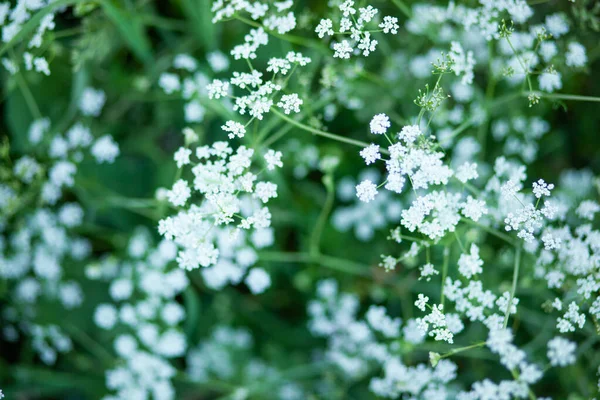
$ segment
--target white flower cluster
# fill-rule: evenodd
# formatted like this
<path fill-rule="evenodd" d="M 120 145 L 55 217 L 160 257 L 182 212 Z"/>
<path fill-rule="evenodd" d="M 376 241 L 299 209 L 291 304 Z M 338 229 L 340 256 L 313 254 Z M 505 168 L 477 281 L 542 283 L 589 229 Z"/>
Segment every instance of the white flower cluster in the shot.
<path fill-rule="evenodd" d="M 386 34 L 397 34 L 399 27 L 397 17 L 385 16 L 382 21 L 378 26 L 380 30 L 368 30 L 366 25 L 375 20 L 379 10 L 370 5 L 356 9 L 354 0 L 343 0 L 338 7 L 340 16 L 336 21 L 337 31 L 334 31 L 334 22 L 330 19 L 322 19 L 319 23 L 315 30 L 319 38 L 338 34 L 349 38 L 338 41 L 334 41 L 331 46 L 334 51 L 334 58 L 348 59 L 353 55 L 361 54 L 366 57 L 376 50 L 378 40 L 372 39 L 371 34 L 375 32 L 382 32 Z"/>
<path fill-rule="evenodd" d="M 214 13 L 213 22 L 214 23 L 227 19 L 233 18 L 243 12 L 248 13 L 251 19 L 257 21 L 262 19 L 262 25 L 269 30 L 282 35 L 296 28 L 296 18 L 293 12 L 289 11 L 294 4 L 291 0 L 277 1 L 272 4 L 267 2 L 255 1 L 252 2 L 244 0 L 217 0 L 213 2 L 212 11 Z"/>
<path fill-rule="evenodd" d="M 401 331 L 401 319 L 388 317 L 384 307 L 371 305 L 362 319 L 358 319 L 359 299 L 355 294 L 339 293 L 337 281 L 330 279 L 319 282 L 317 286 L 317 299 L 308 304 L 309 328 L 314 336 L 327 337 L 328 347 L 325 357 L 344 373 L 346 377 L 361 378 L 374 369 L 378 370 L 383 369 L 383 377 L 375 377 L 370 380 L 369 389 L 378 396 L 386 398 L 397 398 L 403 394 L 421 396 L 425 399 L 446 398 L 450 391 L 445 385 L 456 378 L 457 365 L 447 360 L 441 360 L 433 369 L 424 364 L 413 366 L 404 365 L 400 353 L 400 348 L 390 339 L 415 344 L 422 343 L 424 335 L 418 327 L 419 323 L 415 320 L 409 320 Z"/>
<path fill-rule="evenodd" d="M 0 25 L 2 25 L 2 36 L 1 41 L 6 44 L 17 39 L 24 26 L 32 17 L 36 13 L 53 2 L 50 0 L 19 0 L 14 2 L 11 9 L 11 2 L 6 2 L 0 3 Z M 23 52 L 23 65 L 27 71 L 35 71 L 48 76 L 50 73 L 49 64 L 45 57 L 41 56 L 39 49 L 42 48 L 44 36 L 46 32 L 54 30 L 56 26 L 54 19 L 56 12 L 49 12 L 42 17 L 35 28 L 33 36 L 29 40 L 27 44 L 27 51 Z M 1 62 L 5 69 L 12 75 L 18 73 L 20 69 L 16 59 L 12 58 L 2 58 Z M 36 56 L 31 53 L 38 53 Z"/>
<path fill-rule="evenodd" d="M 89 279 L 109 282 L 110 303 L 103 303 L 97 306 L 93 317 L 96 325 L 103 330 L 114 332 L 114 349 L 121 361 L 117 367 L 106 371 L 106 387 L 115 394 L 104 397 L 105 400 L 122 400 L 151 395 L 166 400 L 175 399 L 175 392 L 170 379 L 175 375 L 175 368 L 169 364 L 168 359 L 182 356 L 187 349 L 187 341 L 179 326 L 186 316 L 185 309 L 174 299 L 188 287 L 188 280 L 183 270 L 171 267 L 178 251 L 172 242 L 164 240 L 154 247 L 148 231 L 140 228 L 131 238 L 128 245 L 128 258 L 120 262 L 114 257 L 107 257 L 102 263 L 89 265 L 86 269 L 86 274 Z"/>
<path fill-rule="evenodd" d="M 47 153 L 45 165 L 31 156 L 24 156 L 15 161 L 13 170 L 15 178 L 19 181 L 19 186 L 0 185 L 0 276 L 8 280 L 10 290 L 18 301 L 19 308 L 7 307 L 5 315 L 10 322 L 4 326 L 3 334 L 8 341 L 18 341 L 20 329 L 33 337 L 33 346 L 45 363 L 54 364 L 58 354 L 70 351 L 72 347 L 70 340 L 60 327 L 50 323 L 40 315 L 37 305 L 43 301 L 55 301 L 68 311 L 77 308 L 84 302 L 84 292 L 71 266 L 81 265 L 91 254 L 91 243 L 75 231 L 84 224 L 84 210 L 77 202 L 63 202 L 63 189 L 74 187 L 77 166 L 84 158 L 83 151 L 91 147 L 91 152 L 99 162 L 106 161 L 112 162 L 118 153 L 118 148 L 108 136 L 99 139 L 92 145 L 94 140 L 89 128 L 77 123 L 68 130 L 65 135 L 57 134 L 50 136 L 50 119 L 42 119 L 33 122 L 29 130 L 28 137 L 30 144 Z M 112 155 L 101 151 L 106 141 L 110 142 Z M 28 209 L 29 202 L 37 202 L 38 208 Z"/>
<path fill-rule="evenodd" d="M 256 248 L 268 246 L 272 243 L 272 234 L 269 228 L 271 221 L 271 214 L 264 204 L 277 195 L 277 185 L 268 181 L 258 181 L 258 175 L 251 172 L 254 151 L 243 146 L 234 151 L 226 142 L 216 142 L 211 146 L 196 147 L 195 156 L 198 161 L 191 169 L 193 175 L 192 186 L 184 179 L 178 180 L 166 195 L 170 203 L 177 207 L 183 207 L 195 192 L 201 195 L 198 205 L 194 204 L 180 211 L 177 215 L 163 219 L 159 224 L 159 233 L 180 247 L 177 261 L 180 267 L 189 270 L 204 267 L 202 274 L 210 287 L 219 288 L 230 282 L 235 284 L 239 283 L 248 268 L 256 263 L 257 256 L 253 248 L 246 244 L 246 230 Z M 246 278 L 246 282 L 253 292 L 260 293 L 270 286 L 270 277 L 261 269 L 253 269 Z M 282 166 L 281 153 L 270 150 L 264 155 L 264 162 L 268 171 Z M 180 149 L 176 154 L 176 160 L 180 165 L 195 164 L 189 158 L 190 152 Z"/>

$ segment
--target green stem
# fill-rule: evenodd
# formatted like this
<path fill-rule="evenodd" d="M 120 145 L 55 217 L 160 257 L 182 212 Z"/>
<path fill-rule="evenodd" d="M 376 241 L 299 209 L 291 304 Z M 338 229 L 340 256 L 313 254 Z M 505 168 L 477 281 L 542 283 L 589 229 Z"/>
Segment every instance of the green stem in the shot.
<path fill-rule="evenodd" d="M 21 71 L 19 70 L 15 75 L 19 88 L 21 91 L 29 109 L 32 115 L 35 119 L 39 119 L 43 118 L 42 114 L 30 89 L 25 80 Z"/>
<path fill-rule="evenodd" d="M 461 222 L 462 221 L 467 223 L 478 227 L 506 242 L 509 244 L 514 246 L 515 244 L 514 240 L 509 236 L 504 234 L 497 230 L 488 226 L 484 225 L 480 223 L 467 218 L 461 218 Z"/>
<path fill-rule="evenodd" d="M 520 266 L 521 258 L 521 253 L 522 247 L 520 244 L 516 246 L 515 264 L 514 265 L 512 286 L 511 289 L 510 296 L 505 315 L 503 326 L 505 328 L 507 327 L 511 308 L 512 304 L 515 294 L 517 286 Z"/>
<path fill-rule="evenodd" d="M 487 343 L 485 342 L 477 342 L 475 344 L 458 348 L 450 351 L 444 354 L 439 356 L 440 359 L 447 358 L 455 354 L 466 351 L 476 348 L 482 347 Z"/>
<path fill-rule="evenodd" d="M 600 97 L 575 95 L 569 94 L 552 93 L 554 94 L 539 92 L 540 91 L 536 91 L 529 93 L 525 92 L 521 94 L 524 96 L 528 96 L 532 94 L 536 95 L 542 98 L 561 100 L 569 100 L 589 102 L 600 102 Z"/>
<path fill-rule="evenodd" d="M 313 256 L 318 256 L 320 253 L 320 243 L 323 229 L 332 210 L 335 197 L 335 189 L 333 181 L 333 177 L 329 174 L 324 176 L 323 180 L 327 193 L 325 202 L 311 236 L 310 253 Z"/>
<path fill-rule="evenodd" d="M 353 261 L 320 254 L 318 255 L 312 255 L 309 253 L 295 252 L 278 252 L 268 251 L 259 253 L 259 258 L 263 261 L 290 263 L 313 263 L 338 271 L 350 273 L 358 276 L 369 277 L 369 266 L 357 263 Z"/>
<path fill-rule="evenodd" d="M 368 146 L 368 143 L 352 139 L 313 128 L 291 118 L 272 107 L 271 111 L 280 118 L 289 123 L 301 129 L 312 133 L 316 135 L 328 138 L 333 140 L 363 148 Z M 380 151 L 385 154 L 389 154 L 385 149 Z"/>
<path fill-rule="evenodd" d="M 443 258 L 442 274 L 441 279 L 441 289 L 440 302 L 442 306 L 444 306 L 445 296 L 444 291 L 445 283 L 447 275 L 449 262 L 449 257 L 450 253 L 449 248 L 448 246 L 444 247 Z"/>

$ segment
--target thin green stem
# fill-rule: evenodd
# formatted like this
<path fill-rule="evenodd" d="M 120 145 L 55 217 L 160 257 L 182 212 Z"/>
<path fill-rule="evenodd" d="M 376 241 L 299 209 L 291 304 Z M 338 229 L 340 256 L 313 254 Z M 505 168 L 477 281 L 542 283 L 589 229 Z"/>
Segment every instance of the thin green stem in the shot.
<path fill-rule="evenodd" d="M 550 93 L 546 93 L 535 91 L 531 93 L 527 93 L 525 92 L 521 94 L 524 96 L 528 96 L 532 94 L 536 95 L 542 98 L 561 100 L 568 100 L 590 102 L 600 102 L 600 97 L 588 96 L 574 95 L 570 94 Z"/>
<path fill-rule="evenodd" d="M 449 246 L 446 246 L 445 248 L 444 246 L 443 257 L 442 273 L 441 280 L 441 287 L 440 302 L 442 306 L 444 306 L 445 296 L 444 291 L 445 283 L 448 271 L 450 250 L 449 252 Z"/>
<path fill-rule="evenodd" d="M 522 247 L 519 243 L 516 247 L 515 263 L 514 264 L 512 285 L 511 289 L 510 296 L 505 315 L 503 326 L 505 328 L 507 327 L 510 313 L 517 286 L 520 266 L 521 260 L 521 255 Z"/>
<path fill-rule="evenodd" d="M 500 232 L 500 231 L 467 218 L 461 218 L 462 221 L 478 227 L 506 242 L 509 244 L 514 246 L 515 244 L 514 240 L 509 236 Z"/>
<path fill-rule="evenodd" d="M 304 124 L 291 118 L 272 107 L 271 111 L 280 118 L 289 123 L 301 129 L 312 133 L 316 135 L 328 138 L 333 140 L 363 148 L 368 146 L 368 143 L 348 138 L 335 134 L 334 134 L 317 129 Z M 380 151 L 385 154 L 390 154 L 385 149 Z"/>
<path fill-rule="evenodd" d="M 444 354 L 439 356 L 440 359 L 447 358 L 455 354 L 466 351 L 476 348 L 482 347 L 487 343 L 485 342 L 478 342 L 476 343 L 471 345 L 458 348 L 450 351 Z"/>
<path fill-rule="evenodd" d="M 22 71 L 18 70 L 15 75 L 17 83 L 21 92 L 32 115 L 35 119 L 39 119 L 43 118 L 43 117 L 35 99 L 26 81 L 23 76 Z"/>
<path fill-rule="evenodd" d="M 357 263 L 353 261 L 335 257 L 320 254 L 316 256 L 305 252 L 281 252 L 267 251 L 259 253 L 259 259 L 263 261 L 290 263 L 314 263 L 334 270 L 353 274 L 358 276 L 369 277 L 369 266 Z"/>
<path fill-rule="evenodd" d="M 454 231 L 454 234 L 461 250 L 464 253 L 466 253 L 466 250 L 456 231 Z"/>
<path fill-rule="evenodd" d="M 330 174 L 323 177 L 323 182 L 326 188 L 327 193 L 324 206 L 321 211 L 312 233 L 310 245 L 310 255 L 317 257 L 320 253 L 320 245 L 323 229 L 332 210 L 335 198 L 335 187 L 333 182 L 333 178 Z"/>

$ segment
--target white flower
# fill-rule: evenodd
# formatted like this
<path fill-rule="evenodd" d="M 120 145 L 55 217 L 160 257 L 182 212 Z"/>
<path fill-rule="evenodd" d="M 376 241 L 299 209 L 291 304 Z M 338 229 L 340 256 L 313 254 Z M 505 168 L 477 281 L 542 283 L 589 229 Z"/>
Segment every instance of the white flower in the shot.
<path fill-rule="evenodd" d="M 381 158 L 380 151 L 379 153 L 380 146 L 378 145 L 372 144 L 367 147 L 366 147 L 362 150 L 360 152 L 361 157 L 365 160 L 366 165 L 369 165 L 373 163 Z"/>
<path fill-rule="evenodd" d="M 551 93 L 558 89 L 558 90 L 562 88 L 561 74 L 555 71 L 551 73 L 547 72 L 542 73 L 538 78 L 541 91 L 542 90 Z"/>
<path fill-rule="evenodd" d="M 254 196 L 260 199 L 263 203 L 267 203 L 269 199 L 277 197 L 277 185 L 271 182 L 260 182 L 256 184 Z"/>
<path fill-rule="evenodd" d="M 472 244 L 470 250 L 470 254 L 461 254 L 461 255 L 458 261 L 458 269 L 460 273 L 464 276 L 469 279 L 474 275 L 482 273 L 482 268 L 483 262 L 479 256 L 479 250 L 478 245 Z"/>
<path fill-rule="evenodd" d="M 282 160 L 281 162 L 282 154 L 280 151 L 275 151 L 271 149 L 269 149 L 265 155 L 264 158 L 267 163 L 267 169 L 269 170 L 273 170 L 277 167 L 282 167 L 283 165 Z"/>
<path fill-rule="evenodd" d="M 110 135 L 106 135 L 96 140 L 91 149 L 92 156 L 93 155 L 98 163 L 113 163 L 116 158 L 120 153 L 119 146 L 113 139 Z"/>
<path fill-rule="evenodd" d="M 373 117 L 370 123 L 370 129 L 371 133 L 376 134 L 383 134 L 387 132 L 387 130 L 391 125 L 388 115 L 381 113 L 383 114 L 378 114 Z"/>
<path fill-rule="evenodd" d="M 186 180 L 180 179 L 173 186 L 172 190 L 168 191 L 167 195 L 169 202 L 175 206 L 183 206 L 187 201 L 191 195 L 191 191 Z"/>
<path fill-rule="evenodd" d="M 298 113 L 300 112 L 300 107 L 303 103 L 303 100 L 299 98 L 299 96 L 295 93 L 288 95 L 283 95 L 280 100 L 277 104 L 277 106 L 283 109 L 285 114 L 289 114 L 293 112 Z"/>
<path fill-rule="evenodd" d="M 94 321 L 98 327 L 108 330 L 113 328 L 117 321 L 117 312 L 114 306 L 110 304 L 100 304 L 96 309 L 94 315 Z"/>
<path fill-rule="evenodd" d="M 358 198 L 362 201 L 367 203 L 375 199 L 375 197 L 377 194 L 377 189 L 376 185 L 367 179 L 362 182 L 356 186 L 356 194 Z"/>
<path fill-rule="evenodd" d="M 178 168 L 180 168 L 184 165 L 186 165 L 190 163 L 190 156 L 192 152 L 191 150 L 184 147 L 180 147 L 175 153 L 174 155 L 174 159 L 176 162 Z"/>
<path fill-rule="evenodd" d="M 201 122 L 204 118 L 206 111 L 204 107 L 197 101 L 192 101 L 185 104 L 184 109 L 184 113 L 185 121 L 190 123 L 197 122 Z"/>
<path fill-rule="evenodd" d="M 576 358 L 575 356 L 576 344 L 569 340 L 559 336 L 552 338 L 548 343 L 548 350 L 547 355 L 550 361 L 550 364 L 554 366 L 559 366 L 563 367 L 575 363 Z"/>
<path fill-rule="evenodd" d="M 563 35 L 569 31 L 569 27 L 568 22 L 564 14 L 557 13 L 547 16 L 545 20 L 545 25 L 547 30 L 554 38 L 558 38 Z"/>
<path fill-rule="evenodd" d="M 582 67 L 586 65 L 587 59 L 585 47 L 579 43 L 575 42 L 571 42 L 568 46 L 568 50 L 566 54 L 566 65 L 573 67 Z"/>
<path fill-rule="evenodd" d="M 455 175 L 458 180 L 464 183 L 468 182 L 470 180 L 477 179 L 479 175 L 477 171 L 477 163 L 472 163 L 466 162 L 458 167 Z"/>
<path fill-rule="evenodd" d="M 81 111 L 84 115 L 91 116 L 99 116 L 104 105 L 106 100 L 106 97 L 104 91 L 99 89 L 97 90 L 91 87 L 84 88 L 84 90 L 79 101 L 79 107 Z"/>
<path fill-rule="evenodd" d="M 268 273 L 264 269 L 260 268 L 253 268 L 248 275 L 244 281 L 250 290 L 254 294 L 260 294 L 264 292 L 268 288 L 271 286 L 271 279 Z"/>
<path fill-rule="evenodd" d="M 230 140 L 236 138 L 234 137 L 243 138 L 246 132 L 244 125 L 235 121 L 231 120 L 230 120 L 220 127 L 226 132 L 229 132 L 228 136 Z"/>
<path fill-rule="evenodd" d="M 488 213 L 488 208 L 487 210 L 486 204 L 484 200 L 475 200 L 472 196 L 468 196 L 466 202 L 463 206 L 461 211 L 464 216 L 471 219 L 476 222 L 481 218 L 481 216 Z"/>
<path fill-rule="evenodd" d="M 315 29 L 315 31 L 318 35 L 319 38 L 323 38 L 326 35 L 330 36 L 334 34 L 333 25 L 332 21 L 329 19 L 321 19 L 321 20 L 318 25 Z"/>
<path fill-rule="evenodd" d="M 341 42 L 335 43 L 333 45 L 334 54 L 334 58 L 349 59 L 353 50 L 353 49 L 350 45 L 350 43 L 346 40 L 342 40 Z"/>
<path fill-rule="evenodd" d="M 181 90 L 181 84 L 179 76 L 175 74 L 171 73 L 164 73 L 160 76 L 158 84 L 161 88 L 167 94 L 171 94 L 180 90 Z"/>
<path fill-rule="evenodd" d="M 389 33 L 396 34 L 398 33 L 399 26 L 398 23 L 398 19 L 395 17 L 388 16 L 384 16 L 383 21 L 383 22 L 379 24 L 379 28 L 383 29 L 383 32 L 387 34 Z"/>
<path fill-rule="evenodd" d="M 424 278 L 428 281 L 430 281 L 431 277 L 431 276 L 440 274 L 438 273 L 440 272 L 436 270 L 434 265 L 430 263 L 428 263 L 420 267 L 420 279 Z"/>
<path fill-rule="evenodd" d="M 179 54 L 174 57 L 173 63 L 173 67 L 177 69 L 181 69 L 186 70 L 192 72 L 197 69 L 197 63 L 195 59 L 188 54 Z"/>
<path fill-rule="evenodd" d="M 501 194 L 506 198 L 514 197 L 518 193 L 521 188 L 520 183 L 516 181 L 511 179 L 501 186 Z"/>
<path fill-rule="evenodd" d="M 539 179 L 537 182 L 533 182 L 533 193 L 535 197 L 539 199 L 543 196 L 550 196 L 551 192 L 550 191 L 555 188 L 553 184 L 547 184 L 543 179 Z"/>
<path fill-rule="evenodd" d="M 590 220 L 590 221 L 594 219 L 594 215 L 600 211 L 600 206 L 597 202 L 590 200 L 583 200 L 580 204 L 576 210 L 576 213 L 579 217 Z"/>
<path fill-rule="evenodd" d="M 415 301 L 415 305 L 419 310 L 424 311 L 425 311 L 426 305 L 429 300 L 429 297 L 423 295 L 423 294 L 420 293 L 419 292 L 417 301 Z"/>
<path fill-rule="evenodd" d="M 218 73 L 227 70 L 229 67 L 229 61 L 227 57 L 223 53 L 219 51 L 213 51 L 207 55 L 207 60 L 212 70 Z"/>
<path fill-rule="evenodd" d="M 212 83 L 207 86 L 207 90 L 209 99 L 218 99 L 222 97 L 227 97 L 229 90 L 229 82 L 219 80 L 215 79 Z"/>
<path fill-rule="evenodd" d="M 455 72 L 456 76 L 462 76 L 461 82 L 464 84 L 470 84 L 473 82 L 474 74 L 473 70 L 476 62 L 472 51 L 465 52 L 459 42 L 453 41 L 451 44 L 451 49 L 448 55 L 453 61 L 452 70 Z"/>
<path fill-rule="evenodd" d="M 422 133 L 418 125 L 413 125 L 411 126 L 404 126 L 401 131 L 398 135 L 399 139 L 404 141 L 405 143 L 409 144 L 414 142 L 418 136 L 422 135 Z"/>

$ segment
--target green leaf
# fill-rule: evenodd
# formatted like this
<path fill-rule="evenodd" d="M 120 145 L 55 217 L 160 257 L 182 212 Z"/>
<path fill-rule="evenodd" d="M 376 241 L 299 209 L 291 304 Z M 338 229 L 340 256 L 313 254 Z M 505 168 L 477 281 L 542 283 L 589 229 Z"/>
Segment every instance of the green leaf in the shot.
<path fill-rule="evenodd" d="M 199 321 L 201 309 L 201 302 L 198 294 L 191 285 L 185 291 L 183 294 L 186 312 L 186 316 L 184 328 L 185 335 L 189 342 L 191 342 L 194 335 L 197 331 L 197 326 Z"/>
<path fill-rule="evenodd" d="M 191 27 L 198 40 L 201 42 L 204 49 L 208 51 L 217 49 L 216 48 L 217 43 L 215 37 L 215 26 L 212 22 L 212 14 L 209 0 L 181 0 L 182 6 L 191 23 Z"/>
<path fill-rule="evenodd" d="M 101 4 L 106 14 L 112 21 L 120 32 L 122 37 L 129 46 L 137 58 L 138 58 L 145 64 L 150 64 L 153 59 L 152 51 L 150 43 L 145 31 L 144 26 L 140 18 L 125 11 L 116 6 L 109 1 L 102 1 Z"/>

